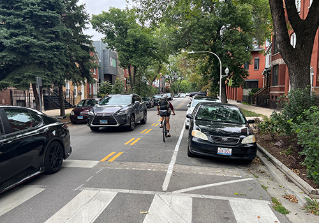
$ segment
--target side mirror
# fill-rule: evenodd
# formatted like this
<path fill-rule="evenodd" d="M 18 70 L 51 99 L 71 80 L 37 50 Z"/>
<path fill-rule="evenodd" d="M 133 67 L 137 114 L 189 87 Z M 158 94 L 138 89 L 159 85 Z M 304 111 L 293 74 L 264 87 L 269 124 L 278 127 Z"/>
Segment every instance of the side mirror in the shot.
<path fill-rule="evenodd" d="M 192 119 L 193 119 L 193 115 L 191 114 L 187 114 L 186 117 Z"/>
<path fill-rule="evenodd" d="M 249 120 L 248 121 L 249 124 L 255 123 L 255 120 L 251 119 Z"/>

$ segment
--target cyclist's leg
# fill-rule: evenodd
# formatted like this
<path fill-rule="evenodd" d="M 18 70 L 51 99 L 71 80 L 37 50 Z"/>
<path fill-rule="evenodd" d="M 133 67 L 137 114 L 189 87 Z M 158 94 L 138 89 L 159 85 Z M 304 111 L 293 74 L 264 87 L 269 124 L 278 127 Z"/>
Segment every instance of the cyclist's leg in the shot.
<path fill-rule="evenodd" d="M 170 129 L 170 122 L 169 124 L 170 117 L 168 116 L 166 116 L 166 124 L 168 132 Z"/>
<path fill-rule="evenodd" d="M 162 116 L 161 115 L 160 124 L 160 128 L 164 127 L 163 126 L 163 121 L 164 117 Z"/>

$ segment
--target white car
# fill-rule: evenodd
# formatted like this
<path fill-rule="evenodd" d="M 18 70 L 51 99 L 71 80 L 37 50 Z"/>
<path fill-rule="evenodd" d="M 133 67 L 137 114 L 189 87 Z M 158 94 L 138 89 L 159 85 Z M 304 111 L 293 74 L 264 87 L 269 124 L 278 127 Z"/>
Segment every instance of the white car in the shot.
<path fill-rule="evenodd" d="M 188 108 L 186 115 L 192 113 L 196 105 L 201 102 L 221 102 L 219 98 L 215 97 L 198 96 L 194 96 L 194 97 L 187 106 Z M 190 119 L 188 118 L 186 118 L 185 127 L 185 129 L 188 129 L 189 127 Z"/>

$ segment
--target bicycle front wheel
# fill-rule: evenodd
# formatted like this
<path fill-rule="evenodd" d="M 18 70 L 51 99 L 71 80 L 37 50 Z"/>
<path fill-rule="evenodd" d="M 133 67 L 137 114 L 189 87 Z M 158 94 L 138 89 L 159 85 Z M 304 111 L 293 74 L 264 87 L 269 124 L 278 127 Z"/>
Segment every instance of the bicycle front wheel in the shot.
<path fill-rule="evenodd" d="M 163 122 L 163 127 L 162 131 L 163 133 L 163 142 L 165 142 L 166 134 L 167 134 L 166 123 L 165 116 Z"/>

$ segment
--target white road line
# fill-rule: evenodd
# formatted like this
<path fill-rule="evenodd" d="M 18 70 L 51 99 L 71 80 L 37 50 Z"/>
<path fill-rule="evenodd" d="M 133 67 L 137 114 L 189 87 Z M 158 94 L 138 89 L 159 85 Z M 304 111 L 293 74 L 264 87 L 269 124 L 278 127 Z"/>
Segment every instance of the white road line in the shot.
<path fill-rule="evenodd" d="M 84 160 L 65 160 L 63 163 L 63 167 L 70 167 L 87 168 L 92 168 L 98 164 L 99 162 L 100 161 Z"/>
<path fill-rule="evenodd" d="M 144 219 L 143 223 L 180 223 L 184 222 L 191 223 L 192 219 L 192 198 L 188 197 L 175 196 L 169 195 L 160 195 L 156 194 L 150 207 L 148 213 Z"/>
<path fill-rule="evenodd" d="M 45 223 L 55 223 L 57 222 L 62 223 L 66 222 L 70 223 L 93 222 L 109 204 L 117 194 L 116 192 L 102 191 L 84 190 L 80 193 L 66 205 L 50 218 Z"/>
<path fill-rule="evenodd" d="M 8 212 L 38 194 L 45 190 L 44 188 L 32 187 L 23 187 L 21 188 L 13 193 L 11 193 L 2 197 L 1 196 L 0 205 L 0 216 Z"/>
<path fill-rule="evenodd" d="M 171 192 L 173 193 L 182 193 L 194 190 L 196 190 L 210 187 L 223 185 L 235 183 L 241 182 L 245 181 L 254 180 L 253 178 L 244 178 L 246 179 L 234 180 L 229 181 L 214 183 L 215 184 L 210 184 L 198 186 L 184 189 L 175 191 Z"/>
<path fill-rule="evenodd" d="M 171 161 L 168 168 L 162 188 L 163 191 L 167 191 L 167 190 L 170 180 L 176 160 L 179 148 L 183 135 L 185 129 L 185 125 L 183 125 L 180 136 L 176 145 L 175 148 L 173 155 L 171 159 Z"/>
<path fill-rule="evenodd" d="M 250 201 L 246 202 L 245 201 L 233 200 L 229 200 L 230 204 L 236 219 L 237 223 L 248 223 L 246 222 L 253 223 L 262 223 L 277 222 L 279 223 L 279 221 L 269 206 L 270 205 L 265 205 L 258 203 Z"/>

